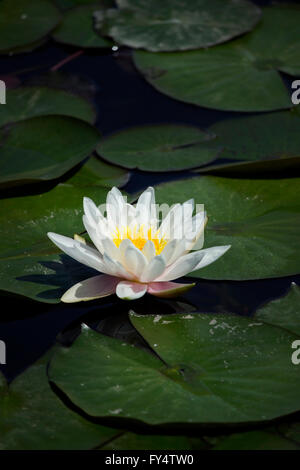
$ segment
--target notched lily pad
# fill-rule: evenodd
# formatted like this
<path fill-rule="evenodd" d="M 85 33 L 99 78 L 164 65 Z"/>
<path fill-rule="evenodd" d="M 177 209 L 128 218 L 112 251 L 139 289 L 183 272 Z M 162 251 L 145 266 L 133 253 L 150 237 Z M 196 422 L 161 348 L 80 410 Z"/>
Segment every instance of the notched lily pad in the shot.
<path fill-rule="evenodd" d="M 146 171 L 175 171 L 197 167 L 215 160 L 220 150 L 220 145 L 214 143 L 214 136 L 202 131 L 195 127 L 190 126 L 172 125 L 162 124 L 164 125 L 154 125 L 142 126 L 131 128 L 121 131 L 103 139 L 99 144 L 97 148 L 98 154 L 106 160 L 110 162 L 130 169 L 137 168 Z"/>
<path fill-rule="evenodd" d="M 290 332 L 300 336 L 300 322 L 299 317 L 300 307 L 300 287 L 294 283 L 292 283 L 289 292 L 284 297 L 274 300 L 258 310 L 255 316 L 259 320 L 272 325 L 276 325 Z"/>
<path fill-rule="evenodd" d="M 299 373 L 291 362 L 291 344 L 298 336 L 282 329 L 256 320 L 231 315 L 181 314 L 159 316 L 155 315 L 138 315 L 131 313 L 130 318 L 135 327 L 155 352 L 156 356 L 116 339 L 101 335 L 86 327 L 70 348 L 58 350 L 50 365 L 50 377 L 68 396 L 72 402 L 92 416 L 114 416 L 139 420 L 151 424 L 182 423 L 239 423 L 265 421 L 299 410 L 300 406 L 299 392 L 300 380 Z M 85 383 L 84 387 L 79 386 L 80 382 Z"/>
<path fill-rule="evenodd" d="M 134 58 L 136 66 L 150 83 L 160 91 L 176 99 L 201 106 L 223 110 L 242 111 L 263 111 L 290 108 L 292 104 L 290 94 L 278 72 L 283 72 L 297 76 L 300 71 L 300 39 L 299 32 L 300 10 L 299 6 L 272 6 L 264 9 L 262 21 L 251 33 L 228 43 L 204 50 L 173 53 L 152 53 L 144 51 L 135 51 Z"/>
<path fill-rule="evenodd" d="M 96 29 L 101 33 L 112 37 L 120 44 L 135 48 L 142 48 L 152 51 L 171 51 L 193 49 L 210 46 L 221 43 L 250 30 L 256 25 L 260 18 L 260 9 L 250 2 L 242 0 L 190 0 L 134 0 L 116 0 L 118 8 L 96 12 Z"/>
<path fill-rule="evenodd" d="M 216 135 L 216 145 L 219 144 L 222 148 L 218 156 L 220 159 L 231 159 L 228 163 L 215 164 L 197 171 L 204 173 L 208 172 L 222 174 L 222 173 L 233 174 L 254 174 L 257 172 L 275 172 L 300 168 L 300 138 L 299 134 L 300 122 L 300 114 L 297 107 L 291 110 L 256 116 L 234 118 L 218 122 L 209 128 L 208 131 Z"/>

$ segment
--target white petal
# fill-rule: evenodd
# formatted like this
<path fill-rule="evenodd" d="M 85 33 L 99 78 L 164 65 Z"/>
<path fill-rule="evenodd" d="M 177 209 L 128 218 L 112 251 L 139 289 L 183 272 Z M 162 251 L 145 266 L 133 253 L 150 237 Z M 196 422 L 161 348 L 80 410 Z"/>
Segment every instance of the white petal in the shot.
<path fill-rule="evenodd" d="M 148 240 L 145 244 L 142 250 L 142 252 L 148 261 L 152 261 L 150 260 L 155 256 L 156 250 L 155 251 L 155 246 L 152 240 Z"/>
<path fill-rule="evenodd" d="M 183 276 L 192 271 L 195 267 L 200 261 L 204 255 L 201 250 L 196 252 L 190 253 L 181 257 L 174 263 L 167 268 L 164 273 L 155 280 L 158 281 L 170 281 L 178 278 Z"/>
<path fill-rule="evenodd" d="M 91 225 L 98 225 L 101 220 L 103 222 L 101 223 L 105 223 L 105 219 L 104 217 L 96 205 L 90 198 L 84 196 L 83 200 L 83 204 L 84 212 Z"/>
<path fill-rule="evenodd" d="M 136 209 L 133 205 L 126 203 L 125 207 L 125 211 L 127 219 L 126 223 L 124 224 L 129 227 L 134 226 L 136 223 Z"/>
<path fill-rule="evenodd" d="M 232 245 L 229 245 L 225 246 L 216 246 L 199 251 L 205 255 L 203 257 L 199 262 L 191 271 L 194 271 L 202 268 L 206 266 L 207 266 L 215 261 L 224 254 L 228 251 L 231 246 Z"/>
<path fill-rule="evenodd" d="M 84 214 L 82 218 L 84 226 L 89 236 L 96 247 L 99 251 L 99 252 L 103 254 L 103 248 L 102 244 L 101 239 L 98 232 L 98 227 L 90 223 L 90 219 Z"/>
<path fill-rule="evenodd" d="M 116 287 L 120 280 L 119 278 L 114 277 L 107 275 L 98 275 L 91 278 L 85 280 L 76 284 L 66 291 L 62 297 L 61 300 L 66 303 L 71 303 L 91 300 L 108 296 L 115 293 Z"/>
<path fill-rule="evenodd" d="M 124 266 L 119 261 L 111 259 L 105 252 L 103 256 L 103 261 L 105 265 L 106 273 L 111 275 L 114 276 L 130 280 L 134 278 L 134 276 L 126 270 Z"/>
<path fill-rule="evenodd" d="M 117 211 L 116 218 L 117 216 L 116 224 L 117 222 L 118 227 L 123 227 L 128 225 L 127 220 L 127 216 L 126 203 L 124 198 L 122 194 L 118 188 L 114 187 L 112 190 L 115 200 Z"/>
<path fill-rule="evenodd" d="M 143 282 L 149 282 L 153 281 L 165 271 L 166 265 L 164 259 L 162 255 L 158 255 L 153 258 L 145 268 L 141 276 L 140 277 L 140 281 Z"/>
<path fill-rule="evenodd" d="M 146 233 L 151 226 L 156 230 L 157 220 L 154 190 L 152 187 L 149 187 L 141 194 L 138 200 L 136 207 L 136 217 L 138 225 L 143 226 Z"/>
<path fill-rule="evenodd" d="M 207 222 L 206 212 L 203 211 L 196 214 L 192 219 L 191 227 L 185 230 L 185 237 L 187 240 L 186 249 L 190 251 L 193 247 L 198 250 L 201 249 L 204 243 L 204 236 L 202 236 Z"/>
<path fill-rule="evenodd" d="M 105 253 L 111 258 L 116 261 L 121 261 L 121 254 L 119 249 L 112 240 L 108 237 L 102 240 L 102 245 Z"/>
<path fill-rule="evenodd" d="M 108 192 L 106 200 L 107 223 L 111 232 L 115 232 L 120 225 L 120 219 L 122 212 L 123 205 L 126 205 L 122 195 L 118 189 L 114 187 L 111 191 Z"/>
<path fill-rule="evenodd" d="M 170 263 L 176 251 L 176 249 L 180 242 L 179 240 L 173 240 L 169 241 L 161 253 L 165 261 L 166 267 Z"/>
<path fill-rule="evenodd" d="M 138 280 L 148 263 L 146 258 L 139 249 L 134 246 L 132 242 L 131 245 L 128 245 L 125 251 L 125 253 L 122 261 L 127 271 L 128 271 L 134 275 Z"/>
<path fill-rule="evenodd" d="M 183 239 L 181 240 L 173 240 L 167 244 L 165 248 L 162 252 L 162 254 L 165 258 L 165 251 L 169 244 L 173 243 L 174 247 L 174 249 L 172 253 L 170 253 L 170 255 L 166 263 L 166 267 L 174 263 L 186 250 L 186 241 L 187 240 Z"/>
<path fill-rule="evenodd" d="M 68 255 L 83 264 L 90 267 L 102 272 L 106 273 L 104 264 L 101 255 L 94 249 L 82 243 L 71 238 L 50 232 L 48 232 L 48 236 L 51 240 L 57 246 Z"/>
<path fill-rule="evenodd" d="M 159 236 L 170 240 L 173 238 L 174 232 L 174 222 L 178 223 L 178 220 L 180 220 L 180 225 L 182 225 L 182 218 L 181 220 L 182 213 L 182 209 L 181 205 L 177 202 L 170 210 L 162 222 L 159 229 Z"/>
<path fill-rule="evenodd" d="M 143 284 L 135 282 L 123 281 L 121 281 L 117 286 L 116 291 L 116 295 L 120 298 L 126 300 L 132 300 L 137 299 L 141 297 L 146 293 L 147 289 L 147 284 Z"/>

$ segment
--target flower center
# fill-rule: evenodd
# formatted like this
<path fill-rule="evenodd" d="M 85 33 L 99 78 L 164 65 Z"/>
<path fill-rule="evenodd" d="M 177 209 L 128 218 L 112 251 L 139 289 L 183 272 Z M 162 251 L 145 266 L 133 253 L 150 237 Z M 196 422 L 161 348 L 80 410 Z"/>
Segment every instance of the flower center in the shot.
<path fill-rule="evenodd" d="M 142 225 L 138 230 L 136 226 L 132 230 L 129 226 L 117 228 L 112 236 L 113 241 L 118 248 L 122 241 L 129 238 L 137 249 L 142 250 L 149 239 L 152 241 L 155 247 L 155 253 L 156 255 L 160 254 L 168 242 L 168 240 L 163 238 L 158 237 L 159 230 L 153 233 L 153 229 L 149 228 L 146 234 Z"/>

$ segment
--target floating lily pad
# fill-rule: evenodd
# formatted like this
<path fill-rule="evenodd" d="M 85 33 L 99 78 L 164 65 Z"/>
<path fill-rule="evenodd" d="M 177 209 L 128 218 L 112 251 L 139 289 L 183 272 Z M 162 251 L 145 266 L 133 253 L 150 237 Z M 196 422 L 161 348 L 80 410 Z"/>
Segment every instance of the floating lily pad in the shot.
<path fill-rule="evenodd" d="M 300 136 L 299 132 L 300 124 L 300 114 L 297 107 L 289 111 L 284 111 L 256 116 L 235 118 L 218 122 L 207 130 L 216 136 L 215 145 L 219 144 L 222 148 L 217 157 L 232 160 L 228 163 L 214 164 L 210 167 L 197 170 L 198 172 L 240 173 L 271 172 L 300 168 Z"/>
<path fill-rule="evenodd" d="M 123 187 L 128 181 L 130 176 L 128 172 L 121 168 L 114 166 L 102 161 L 98 158 L 96 156 L 92 156 L 82 167 L 80 171 L 75 174 L 72 178 L 68 180 L 68 184 L 72 184 L 78 187 L 86 188 L 86 192 L 91 188 L 97 186 L 105 187 L 110 189 L 114 186 Z"/>
<path fill-rule="evenodd" d="M 274 430 L 269 430 L 267 431 L 253 431 L 241 433 L 233 434 L 221 440 L 221 442 L 214 446 L 212 450 L 300 450 L 300 448 L 297 444 L 281 435 Z"/>
<path fill-rule="evenodd" d="M 131 321 L 157 355 L 152 354 L 116 339 L 101 335 L 86 327 L 70 348 L 58 350 L 50 365 L 50 377 L 68 396 L 73 403 L 92 416 L 115 416 L 139 420 L 151 424 L 174 423 L 235 423 L 265 421 L 299 410 L 300 406 L 299 388 L 300 384 L 300 375 L 290 360 L 291 343 L 298 337 L 282 329 L 252 319 L 230 315 L 178 314 L 160 316 L 131 314 Z M 80 388 L 80 382 L 86 384 Z"/>
<path fill-rule="evenodd" d="M 8 52 L 12 49 L 30 44 L 40 40 L 51 32 L 57 25 L 61 19 L 60 13 L 53 3 L 47 0 L 1 0 L 0 5 L 0 52 Z"/>
<path fill-rule="evenodd" d="M 153 435 L 137 434 L 126 432 L 119 437 L 108 442 L 108 443 L 101 447 L 101 450 L 109 450 L 113 451 L 120 450 L 196 450 L 194 449 L 200 450 L 206 448 L 205 444 L 198 439 L 196 444 L 195 440 L 185 436 Z M 176 463 L 176 457 L 174 457 L 174 463 Z"/>
<path fill-rule="evenodd" d="M 156 197 L 157 203 L 173 204 L 178 202 L 182 203 L 190 198 L 194 198 L 196 204 L 203 204 L 208 216 L 208 223 L 205 230 L 204 247 L 224 245 L 231 245 L 230 250 L 218 260 L 210 265 L 190 274 L 194 276 L 209 279 L 245 280 L 278 277 L 298 274 L 300 270 L 299 238 L 300 234 L 300 178 L 269 180 L 254 180 L 225 178 L 210 176 L 204 176 L 163 184 L 156 187 Z"/>
<path fill-rule="evenodd" d="M 103 443 L 120 433 L 119 431 L 90 422 L 66 407 L 50 388 L 47 377 L 46 370 L 49 354 L 47 355 L 19 376 L 8 386 L 3 376 L 0 375 L 0 408 L 1 412 L 0 431 L 1 435 L 0 450 L 81 450 L 90 449 Z"/>
<path fill-rule="evenodd" d="M 134 0 L 115 0 L 119 8 L 97 12 L 95 28 L 104 34 L 112 37 L 120 44 L 136 48 L 142 48 L 152 51 L 171 51 L 193 49 L 210 46 L 221 43 L 241 34 L 251 30 L 259 20 L 261 13 L 260 9 L 250 2 L 242 0 L 186 0 Z"/>
<path fill-rule="evenodd" d="M 300 72 L 300 38 L 299 33 L 300 11 L 299 6 L 273 6 L 264 9 L 262 22 L 249 34 L 226 44 L 203 50 L 173 53 L 152 53 L 144 51 L 138 51 L 134 53 L 135 64 L 149 82 L 160 91 L 176 99 L 206 107 L 224 110 L 243 111 L 264 111 L 288 108 L 292 106 L 290 94 L 278 72 L 284 72 L 297 76 Z"/>
<path fill-rule="evenodd" d="M 99 4 L 95 4 L 93 5 L 87 5 L 72 9 L 66 13 L 63 21 L 53 34 L 53 37 L 56 41 L 81 47 L 94 48 L 105 48 L 110 47 L 114 44 L 110 41 L 101 37 L 94 31 L 93 22 L 93 14 L 95 10 L 99 10 Z"/>
<path fill-rule="evenodd" d="M 137 168 L 145 171 L 173 171 L 196 167 L 204 164 L 216 159 L 217 155 L 220 150 L 220 145 L 212 145 L 211 140 L 214 137 L 193 126 L 165 125 L 142 126 L 128 129 L 112 135 L 102 140 L 97 147 L 98 154 L 107 160 L 123 167 L 132 169 Z"/>
<path fill-rule="evenodd" d="M 97 130 L 85 122 L 68 117 L 60 116 L 46 116 L 29 119 L 16 124 L 9 128 L 0 128 L 0 185 L 5 186 L 29 183 L 37 181 L 54 179 L 62 175 L 92 153 L 96 146 L 100 135 Z"/>
<path fill-rule="evenodd" d="M 221 163 L 217 163 L 195 170 L 196 173 L 217 175 L 224 176 L 229 176 L 248 177 L 253 176 L 255 177 L 265 175 L 268 177 L 272 175 L 284 174 L 286 172 L 291 172 L 300 169 L 300 157 L 290 157 L 288 158 L 275 159 L 256 161 L 252 162 L 248 161 Z"/>
<path fill-rule="evenodd" d="M 21 87 L 7 91 L 7 105 L 0 108 L 0 126 L 9 123 L 21 121 L 33 117 L 48 115 L 64 115 L 78 118 L 90 123 L 94 122 L 96 117 L 94 109 L 87 101 L 76 95 L 60 90 L 43 87 Z"/>
<path fill-rule="evenodd" d="M 95 4 L 95 0 L 54 0 L 54 2 L 60 9 L 65 10 L 79 6 L 87 5 L 91 4 Z M 113 6 L 113 0 L 99 0 L 96 2 L 98 5 L 104 6 L 108 8 Z"/>
<path fill-rule="evenodd" d="M 50 231 L 72 237 L 76 233 L 81 233 L 84 229 L 82 222 L 82 205 L 84 196 L 89 196 L 98 204 L 105 203 L 107 188 L 92 186 L 87 193 L 87 187 L 77 187 L 67 182 L 57 186 L 52 190 L 40 195 L 5 199 L 1 199 L 0 230 L 1 236 L 0 259 L 0 290 L 22 295 L 45 303 L 57 303 L 65 291 L 77 282 L 97 274 L 95 270 L 88 268 L 62 253 L 47 237 L 47 232 Z"/>
<path fill-rule="evenodd" d="M 268 303 L 267 305 L 259 309 L 256 313 L 256 318 L 269 324 L 276 325 L 290 332 L 300 336 L 300 322 L 299 318 L 300 310 L 300 287 L 293 283 L 287 295 Z"/>
<path fill-rule="evenodd" d="M 8 54 L 8 52 L 10 56 L 13 56 L 17 54 L 21 54 L 30 52 L 42 46 L 47 42 L 48 38 L 49 37 L 45 37 L 41 39 L 25 45 L 26 46 L 20 46 L 9 49 L 9 51 L 0 51 L 0 54 Z"/>

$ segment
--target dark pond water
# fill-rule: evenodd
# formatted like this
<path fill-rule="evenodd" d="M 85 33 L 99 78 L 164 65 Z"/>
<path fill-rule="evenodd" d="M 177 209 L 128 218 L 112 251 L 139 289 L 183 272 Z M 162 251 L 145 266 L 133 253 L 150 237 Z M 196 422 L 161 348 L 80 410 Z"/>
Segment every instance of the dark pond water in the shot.
<path fill-rule="evenodd" d="M 228 311 L 243 315 L 251 315 L 257 307 L 274 298 L 284 295 L 293 280 L 300 285 L 300 275 L 286 278 L 245 282 L 219 282 L 195 279 L 198 285 L 178 301 L 162 301 L 147 296 L 137 301 L 128 303 L 120 301 L 114 297 L 98 302 L 72 306 L 64 305 L 52 305 L 34 302 L 23 298 L 1 297 L 0 339 L 6 342 L 7 352 L 7 364 L 0 368 L 7 378 L 11 379 L 42 355 L 55 341 L 58 334 L 64 342 L 71 340 L 78 330 L 77 326 L 82 321 L 88 322 L 105 334 L 126 338 L 138 344 L 139 339 L 135 336 L 127 318 L 128 309 L 133 309 L 140 313 L 170 313 L 178 311 L 224 312 Z M 59 70 L 68 76 L 65 81 L 67 89 L 80 88 L 82 94 L 91 98 L 97 107 L 98 113 L 97 126 L 104 135 L 133 125 L 166 122 L 190 124 L 205 128 L 219 120 L 239 115 L 239 113 L 223 112 L 201 108 L 176 101 L 157 92 L 138 74 L 132 64 L 129 50 L 123 49 L 116 52 L 86 52 Z M 0 76 L 17 74 L 25 84 L 44 84 L 50 68 L 77 50 L 50 42 L 43 47 L 29 54 L 0 58 Z M 165 174 L 134 171 L 124 189 L 130 193 L 169 180 L 191 176 L 190 171 Z M 36 188 L 21 188 L 18 194 L 29 194 L 40 190 Z M 254 2 L 262 6 L 271 2 L 266 1 Z M 286 75 L 285 80 L 289 83 L 290 79 Z"/>

